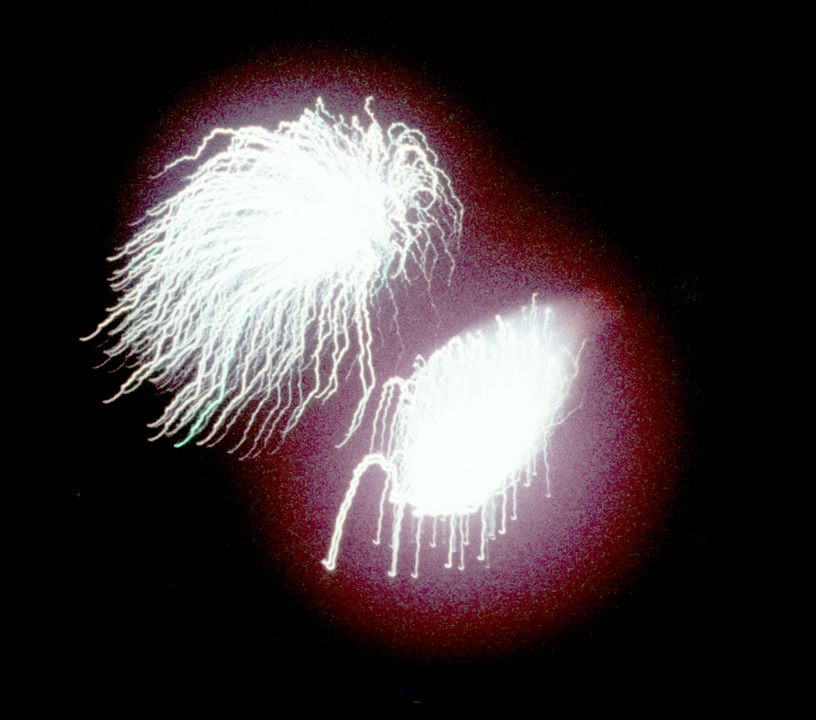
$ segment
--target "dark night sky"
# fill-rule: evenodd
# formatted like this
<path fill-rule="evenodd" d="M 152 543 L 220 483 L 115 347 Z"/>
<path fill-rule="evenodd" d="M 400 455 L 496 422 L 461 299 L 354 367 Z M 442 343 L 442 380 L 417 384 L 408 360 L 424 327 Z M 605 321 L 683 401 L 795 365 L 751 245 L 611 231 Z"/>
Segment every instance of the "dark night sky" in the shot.
<path fill-rule="evenodd" d="M 554 17 L 532 23 L 526 18 L 438 21 L 425 12 L 359 21 L 320 17 L 307 3 L 299 13 L 262 12 L 239 23 L 228 16 L 138 20 L 93 34 L 66 55 L 73 148 L 84 160 L 66 193 L 82 211 L 82 229 L 73 240 L 71 301 L 65 309 L 65 339 L 71 377 L 65 381 L 65 483 L 72 506 L 68 535 L 60 545 L 69 569 L 69 646 L 92 650 L 75 668 L 78 689 L 100 682 L 141 699 L 231 697 L 233 703 L 266 698 L 270 709 L 283 703 L 392 707 L 402 703 L 515 706 L 578 712 L 606 709 L 665 716 L 682 709 L 689 717 L 719 717 L 731 702 L 718 674 L 732 660 L 733 620 L 726 619 L 738 571 L 729 565 L 729 489 L 717 466 L 712 440 L 721 413 L 715 380 L 719 372 L 715 279 L 716 259 L 729 242 L 728 125 L 737 98 L 725 89 L 726 68 L 714 59 L 714 35 L 660 22 L 645 37 L 618 33 L 599 19 L 593 28 Z M 575 226 L 599 236 L 625 270 L 634 294 L 653 309 L 682 401 L 683 435 L 666 471 L 672 480 L 672 509 L 662 514 L 650 559 L 625 578 L 618 598 L 516 656 L 509 652 L 446 663 L 390 654 L 321 610 L 312 588 L 286 569 L 287 519 L 300 513 L 296 491 L 281 492 L 278 519 L 259 503 L 256 486 L 264 472 L 273 485 L 304 469 L 302 444 L 286 445 L 277 459 L 245 478 L 233 457 L 213 448 L 174 449 L 168 440 L 148 444 L 145 424 L 159 416 L 164 401 L 146 388 L 109 406 L 102 404 L 123 378 L 93 369 L 102 353 L 75 339 L 91 331 L 111 302 L 105 257 L 124 240 L 150 166 L 151 133 L 195 127 L 196 103 L 216 104 L 236 67 L 298 66 L 298 52 L 311 58 L 379 58 L 432 90 L 427 100 L 456 110 L 501 168 L 500 189 L 520 185 L 518 208 L 555 201 Z M 333 427 L 331 407 L 305 418 L 305 428 Z M 329 467 L 326 441 L 315 440 L 316 466 Z M 519 237 L 508 262 L 535 254 Z M 262 523 L 270 523 L 271 544 L 264 544 Z M 157 142 L 170 153 L 174 144 L 163 137 Z"/>

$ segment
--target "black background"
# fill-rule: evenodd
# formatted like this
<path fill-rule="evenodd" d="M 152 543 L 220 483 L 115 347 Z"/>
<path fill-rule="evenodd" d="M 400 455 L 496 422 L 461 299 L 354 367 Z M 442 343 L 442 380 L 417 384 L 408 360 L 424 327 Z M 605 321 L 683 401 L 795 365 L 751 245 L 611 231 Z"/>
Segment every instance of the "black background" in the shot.
<path fill-rule="evenodd" d="M 285 706 L 374 707 L 525 707 L 573 715 L 599 709 L 660 716 L 721 717 L 737 701 L 722 671 L 738 662 L 731 604 L 739 572 L 731 558 L 730 481 L 720 476 L 713 440 L 721 411 L 716 385 L 721 360 L 715 283 L 719 260 L 730 246 L 730 126 L 742 99 L 719 29 L 673 18 L 642 20 L 632 30 L 625 19 L 510 16 L 446 19 L 432 6 L 368 17 L 351 7 L 328 15 L 309 3 L 291 12 L 267 11 L 236 17 L 241 8 L 169 17 L 166 13 L 95 24 L 55 67 L 64 84 L 69 117 L 55 111 L 55 123 L 68 122 L 74 167 L 64 190 L 74 210 L 69 303 L 60 308 L 71 377 L 63 379 L 65 440 L 61 458 L 69 503 L 69 526 L 56 551 L 68 570 L 65 645 L 75 698 L 94 702 L 94 687 L 113 689 L 122 705 L 161 698 L 174 702 L 264 702 L 268 712 Z M 684 451 L 688 466 L 679 498 L 684 522 L 667 530 L 659 564 L 651 567 L 618 608 L 533 656 L 466 667 L 397 666 L 321 626 L 269 577 L 261 550 L 252 544 L 240 497 L 227 468 L 202 453 L 182 459 L 168 443 L 146 446 L 144 422 L 158 416 L 163 404 L 146 390 L 110 407 L 100 404 L 119 383 L 91 367 L 101 356 L 76 339 L 92 330 L 112 296 L 104 281 L 110 272 L 105 257 L 123 238 L 120 197 L 127 193 L 133 159 L 156 117 L 209 75 L 248 55 L 298 43 L 394 55 L 463 98 L 507 154 L 560 190 L 614 240 L 666 317 L 685 372 L 694 431 Z"/>

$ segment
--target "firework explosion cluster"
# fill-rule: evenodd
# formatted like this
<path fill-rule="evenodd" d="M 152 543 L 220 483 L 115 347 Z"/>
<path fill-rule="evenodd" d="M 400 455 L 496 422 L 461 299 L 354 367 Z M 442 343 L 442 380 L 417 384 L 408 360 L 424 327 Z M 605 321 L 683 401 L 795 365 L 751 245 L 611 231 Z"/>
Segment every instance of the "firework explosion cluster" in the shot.
<path fill-rule="evenodd" d="M 295 427 L 309 404 L 337 393 L 346 367 L 353 367 L 362 391 L 345 439 L 358 429 L 377 383 L 372 360 L 371 298 L 382 289 L 405 280 L 413 267 L 430 282 L 439 254 L 448 254 L 462 232 L 463 207 L 422 132 L 397 122 L 384 131 L 373 114 L 370 97 L 364 106 L 370 124 L 331 115 L 320 99 L 296 121 L 282 123 L 274 133 L 260 127 L 213 130 L 194 154 L 174 160 L 163 172 L 187 162 L 195 165 L 183 190 L 148 211 L 133 237 L 111 261 L 123 263 L 111 279 L 119 300 L 88 340 L 107 330 L 113 341 L 108 357 L 125 356 L 132 371 L 110 402 L 148 382 L 172 395 L 152 439 L 184 433 L 177 445 L 218 443 L 242 418 L 240 437 L 232 451 L 242 448 L 244 457 L 255 455 L 275 441 L 276 448 Z M 487 540 L 505 531 L 508 502 L 515 518 L 517 484 L 534 476 L 540 455 L 546 468 L 547 439 L 565 418 L 563 407 L 579 365 L 553 328 L 553 310 L 532 305 L 507 321 L 497 317 L 495 330 L 455 337 L 426 361 L 418 357 L 411 378 L 391 378 L 382 384 L 370 452 L 358 466 L 338 516 L 325 567 L 335 569 L 345 520 L 362 476 L 375 465 L 386 473 L 376 542 L 380 542 L 386 499 L 393 510 L 391 576 L 396 574 L 403 516 L 409 508 L 416 542 L 415 577 L 424 519 L 433 522 L 432 545 L 436 543 L 437 523 L 448 528 L 448 568 L 458 545 L 462 570 L 472 514 L 480 516 L 480 560 L 485 558 Z M 201 156 L 217 136 L 227 136 L 229 146 L 202 162 Z"/>

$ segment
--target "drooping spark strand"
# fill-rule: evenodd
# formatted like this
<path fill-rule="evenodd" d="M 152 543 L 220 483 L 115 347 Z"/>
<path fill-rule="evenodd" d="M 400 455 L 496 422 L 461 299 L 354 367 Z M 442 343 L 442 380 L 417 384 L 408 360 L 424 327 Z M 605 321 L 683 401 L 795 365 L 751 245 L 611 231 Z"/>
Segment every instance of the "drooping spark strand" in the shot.
<path fill-rule="evenodd" d="M 328 554 L 323 563 L 328 570 L 335 569 L 345 521 L 361 478 L 373 466 L 379 466 L 386 474 L 375 544 L 380 542 L 386 498 L 393 508 L 391 577 L 396 575 L 402 521 L 407 508 L 414 519 L 416 549 L 413 576 L 417 577 L 422 526 L 433 523 L 433 545 L 438 521 L 448 526 L 448 568 L 458 548 L 460 570 L 464 568 L 465 547 L 469 544 L 470 517 L 478 514 L 481 530 L 479 561 L 485 559 L 487 539 L 495 539 L 498 514 L 502 515 L 498 533 L 505 533 L 509 493 L 512 497 L 511 518 L 516 519 L 516 488 L 523 477 L 527 486 L 535 474 L 538 455 L 544 459 L 546 494 L 551 495 L 546 451 L 552 431 L 567 418 L 563 406 L 577 372 L 580 350 L 573 355 L 553 327 L 554 311 L 538 308 L 533 297 L 533 304 L 512 321 L 497 316 L 495 331 L 469 334 L 452 339 L 426 362 L 419 356 L 410 379 L 392 378 L 385 383 L 374 422 L 371 451 L 357 467 L 337 518 Z"/>
<path fill-rule="evenodd" d="M 199 436 L 198 445 L 217 443 L 241 416 L 246 424 L 236 448 L 249 444 L 245 457 L 259 452 L 277 432 L 281 442 L 311 401 L 327 398 L 338 390 L 340 369 L 351 351 L 362 390 L 346 439 L 359 425 L 376 381 L 371 360 L 372 329 L 368 301 L 382 286 L 407 273 L 410 258 L 429 282 L 439 253 L 446 253 L 461 231 L 463 208 L 422 133 L 397 122 L 384 131 L 373 115 L 370 97 L 364 106 L 371 123 L 366 130 L 355 115 L 350 123 L 329 113 L 320 99 L 295 122 L 283 122 L 274 133 L 260 127 L 212 130 L 194 155 L 177 159 L 162 172 L 182 163 L 197 163 L 184 189 L 147 212 L 136 234 L 111 261 L 125 261 L 110 280 L 120 299 L 88 340 L 106 329 L 117 342 L 105 352 L 111 357 L 125 355 L 133 371 L 110 402 L 149 381 L 174 395 L 160 418 L 149 426 L 160 429 L 153 439 L 187 430 L 178 447 Z M 229 147 L 202 163 L 198 158 L 217 135 L 228 135 Z"/>

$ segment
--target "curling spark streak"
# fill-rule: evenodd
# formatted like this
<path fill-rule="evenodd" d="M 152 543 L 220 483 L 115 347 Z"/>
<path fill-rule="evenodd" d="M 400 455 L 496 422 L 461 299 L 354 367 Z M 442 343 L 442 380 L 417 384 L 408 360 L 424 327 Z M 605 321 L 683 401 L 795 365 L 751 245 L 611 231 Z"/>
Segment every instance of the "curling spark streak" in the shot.
<path fill-rule="evenodd" d="M 181 446 L 200 434 L 199 445 L 218 443 L 240 416 L 247 418 L 237 448 L 249 444 L 245 457 L 259 452 L 277 431 L 282 442 L 311 401 L 327 398 L 338 390 L 338 375 L 349 351 L 363 390 L 346 438 L 358 427 L 375 384 L 371 355 L 372 331 L 369 313 L 369 299 L 390 281 L 407 274 L 410 259 L 429 282 L 440 251 L 449 255 L 449 241 L 457 239 L 462 227 L 462 206 L 422 133 L 397 122 L 384 131 L 373 115 L 370 97 L 364 106 L 371 123 L 365 130 L 356 116 L 349 122 L 328 113 L 321 99 L 296 122 L 282 122 L 275 133 L 259 127 L 213 130 L 195 153 L 172 162 L 163 172 L 183 162 L 197 163 L 184 189 L 148 212 L 134 238 L 110 261 L 125 261 L 110 280 L 120 299 L 89 339 L 108 328 L 117 343 L 105 352 L 111 357 L 125 355 L 133 372 L 109 402 L 149 382 L 174 394 L 161 417 L 149 426 L 161 429 L 153 439 L 187 430 Z M 229 146 L 204 162 L 198 158 L 217 135 L 228 135 Z"/>
<path fill-rule="evenodd" d="M 480 560 L 485 560 L 487 540 L 495 538 L 498 513 L 502 513 L 498 533 L 505 533 L 509 492 L 512 497 L 511 518 L 516 519 L 516 487 L 523 477 L 527 486 L 536 470 L 536 456 L 543 455 L 547 498 L 551 491 L 546 457 L 548 442 L 553 430 L 568 417 L 562 408 L 578 371 L 580 351 L 574 356 L 553 329 L 554 311 L 537 307 L 534 299 L 531 307 L 509 322 L 497 316 L 495 332 L 479 332 L 452 339 L 426 362 L 419 356 L 410 379 L 392 378 L 385 383 L 375 418 L 371 451 L 357 467 L 338 515 L 325 566 L 329 571 L 335 569 L 344 523 L 362 476 L 371 466 L 379 466 L 386 474 L 376 541 L 379 545 L 386 497 L 393 510 L 391 577 L 396 575 L 402 522 L 406 507 L 411 510 L 416 546 L 413 576 L 418 576 L 419 546 L 423 526 L 433 525 L 432 547 L 436 542 L 437 522 L 448 527 L 448 568 L 458 548 L 460 570 L 464 569 L 464 551 L 469 542 L 471 516 L 477 515 L 481 526 Z"/>

